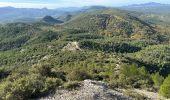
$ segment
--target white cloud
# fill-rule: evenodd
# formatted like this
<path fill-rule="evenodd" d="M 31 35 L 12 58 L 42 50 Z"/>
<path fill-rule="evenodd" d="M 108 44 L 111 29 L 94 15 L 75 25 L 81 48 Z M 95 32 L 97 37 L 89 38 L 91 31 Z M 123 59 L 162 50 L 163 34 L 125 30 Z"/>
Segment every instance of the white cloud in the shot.
<path fill-rule="evenodd" d="M 126 5 L 138 3 L 150 2 L 154 0 L 48 0 L 50 1 L 44 0 L 40 1 L 40 0 L 35 1 L 37 2 L 27 2 L 23 3 L 7 2 L 0 2 L 0 7 L 6 6 L 10 6 L 22 8 L 41 8 L 45 7 L 52 8 L 67 7 L 79 7 L 83 6 L 98 5 L 111 6 L 115 6 Z M 159 2 L 162 0 L 155 0 L 155 2 Z"/>
<path fill-rule="evenodd" d="M 116 0 L 62 0 L 63 2 L 61 3 L 69 5 L 82 6 L 95 5 L 101 5 L 110 6 L 114 6 L 118 4 L 122 1 L 126 1 L 124 0 L 118 0 L 120 1 Z"/>

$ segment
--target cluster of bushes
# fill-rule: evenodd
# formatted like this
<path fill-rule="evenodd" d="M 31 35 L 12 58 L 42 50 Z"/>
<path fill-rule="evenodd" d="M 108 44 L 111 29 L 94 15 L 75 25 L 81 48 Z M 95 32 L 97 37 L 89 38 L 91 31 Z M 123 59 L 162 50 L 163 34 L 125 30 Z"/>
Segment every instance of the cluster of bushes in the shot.
<path fill-rule="evenodd" d="M 143 88 L 147 89 L 151 87 L 152 87 L 153 83 L 149 73 L 146 71 L 144 67 L 139 67 L 135 65 L 122 65 L 119 72 L 118 73 L 114 73 L 113 71 L 113 75 L 112 75 L 110 80 L 110 84 L 112 87 L 116 87 L 131 88 Z"/>
<path fill-rule="evenodd" d="M 3 51 L 12 49 L 21 47 L 25 44 L 31 44 L 40 43 L 51 42 L 52 40 L 56 40 L 60 38 L 61 36 L 62 35 L 58 32 L 56 32 L 52 30 L 44 30 L 38 27 L 41 27 L 33 24 L 19 23 L 11 23 L 6 25 L 5 25 L 2 27 L 0 27 L 0 51 Z"/>
<path fill-rule="evenodd" d="M 130 53 L 135 52 L 141 50 L 141 48 L 136 46 L 131 45 L 126 43 L 122 43 L 110 42 L 102 43 L 104 42 L 100 43 L 92 41 L 83 41 L 80 43 L 82 48 L 86 48 L 94 50 L 99 50 L 107 52 L 113 52 L 126 53 Z"/>
<path fill-rule="evenodd" d="M 140 64 L 145 65 L 145 68 L 153 75 L 150 75 L 154 84 L 153 83 L 153 88 L 157 91 L 164 96 L 169 98 L 170 96 L 170 89 L 168 84 L 169 84 L 170 64 L 170 51 L 169 45 L 152 45 L 154 46 L 149 46 L 145 48 L 146 49 L 140 51 L 133 54 L 131 54 L 130 58 L 134 59 L 133 60 L 132 62 L 137 62 L 139 66 Z"/>
<path fill-rule="evenodd" d="M 135 65 L 123 65 L 120 70 L 119 75 L 117 74 L 112 73 L 114 74 L 111 77 L 110 82 L 110 86 L 114 87 L 133 88 L 139 88 L 146 89 L 152 91 L 158 91 L 161 95 L 165 97 L 170 98 L 170 75 L 164 79 L 164 77 L 163 77 L 157 72 L 158 73 L 149 74 L 144 67 L 138 67 Z"/>
<path fill-rule="evenodd" d="M 78 68 L 74 68 L 73 70 L 72 68 L 72 71 L 68 73 L 67 78 L 69 79 L 67 80 L 74 81 L 82 81 L 86 79 L 91 79 L 91 77 L 87 71 L 82 68 L 83 69 Z"/>
<path fill-rule="evenodd" d="M 90 39 L 104 39 L 104 36 L 96 34 L 90 33 L 80 33 L 78 34 L 72 34 L 68 35 L 66 40 L 69 41 L 78 41 Z"/>
<path fill-rule="evenodd" d="M 63 80 L 57 77 L 54 77 L 52 73 L 51 72 L 51 66 L 47 64 L 42 65 L 40 64 L 32 66 L 32 68 L 26 73 L 13 73 L 9 76 L 2 82 L 1 81 L 0 88 L 0 97 L 1 99 L 10 100 L 22 100 L 30 98 L 34 98 L 40 96 L 42 96 L 49 93 L 51 91 L 55 90 L 56 87 L 62 84 Z"/>
<path fill-rule="evenodd" d="M 68 82 L 64 84 L 64 88 L 69 90 L 78 89 L 81 85 L 81 83 L 77 81 L 71 81 L 69 82 Z"/>
<path fill-rule="evenodd" d="M 130 58 L 132 58 L 138 61 L 139 62 L 141 62 L 145 64 L 149 65 L 151 66 L 146 66 L 149 71 L 151 72 L 156 70 L 158 72 L 165 77 L 168 76 L 169 72 L 170 74 L 170 50 L 169 45 L 152 45 L 154 46 L 149 46 L 145 48 L 145 49 L 135 53 L 131 54 Z"/>

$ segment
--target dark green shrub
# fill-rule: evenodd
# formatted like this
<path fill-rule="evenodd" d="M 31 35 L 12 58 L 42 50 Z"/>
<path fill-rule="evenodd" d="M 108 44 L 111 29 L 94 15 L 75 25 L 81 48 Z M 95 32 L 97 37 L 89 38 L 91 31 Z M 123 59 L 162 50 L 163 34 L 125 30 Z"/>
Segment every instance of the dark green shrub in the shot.
<path fill-rule="evenodd" d="M 33 65 L 31 69 L 31 72 L 37 74 L 39 74 L 43 76 L 49 76 L 51 73 L 51 67 L 52 69 L 51 65 L 47 64 L 35 64 L 37 65 Z"/>
<path fill-rule="evenodd" d="M 0 69 L 0 79 L 6 78 L 10 73 L 10 71 L 4 69 Z"/>
<path fill-rule="evenodd" d="M 65 72 L 61 71 L 58 71 L 54 69 L 53 70 L 52 68 L 50 77 L 54 77 L 62 79 L 64 81 L 66 81 Z"/>
<path fill-rule="evenodd" d="M 0 87 L 1 91 L 0 92 L 0 97 L 2 97 L 2 99 L 3 99 L 11 100 L 12 97 L 12 100 L 22 100 L 25 99 L 38 97 L 46 94 L 50 91 L 55 89 L 58 86 L 62 84 L 62 81 L 60 79 L 54 78 L 47 78 L 40 76 L 42 75 L 37 75 L 33 74 L 33 75 L 26 76 L 21 78 L 19 78 L 13 82 L 7 81 L 1 84 Z"/>
<path fill-rule="evenodd" d="M 135 65 L 123 65 L 121 68 L 120 72 L 119 83 L 124 86 L 126 87 L 141 88 L 149 88 L 152 84 L 151 77 L 150 79 L 150 74 L 146 71 L 144 67 L 139 68 Z"/>
<path fill-rule="evenodd" d="M 40 92 L 41 88 L 43 88 L 43 81 L 40 81 L 43 79 L 40 79 L 40 76 L 25 76 L 27 77 L 23 77 L 18 79 L 14 82 L 11 82 L 13 83 L 7 81 L 5 85 L 1 85 L 1 92 L 0 94 L 2 98 L 3 96 L 3 99 L 7 99 L 12 98 L 21 100 L 19 99 L 22 99 L 32 97 L 34 95 L 39 95 L 36 93 Z"/>
<path fill-rule="evenodd" d="M 56 87 L 62 85 L 63 83 L 61 79 L 55 78 L 46 78 L 44 85 L 43 90 L 40 91 L 43 93 L 48 93 L 50 89 L 52 91 L 53 89 L 54 91 Z"/>
<path fill-rule="evenodd" d="M 64 84 L 64 88 L 70 90 L 74 89 L 78 89 L 80 86 L 81 85 L 80 82 L 76 81 L 71 81 L 69 82 L 68 82 Z"/>
<path fill-rule="evenodd" d="M 87 72 L 86 70 L 80 69 L 76 68 L 78 69 L 73 69 L 69 74 L 68 72 L 67 78 L 68 80 L 73 81 L 81 81 L 87 79 L 91 79 L 91 77 Z"/>
<path fill-rule="evenodd" d="M 111 52 L 126 53 L 131 53 L 136 52 L 140 50 L 141 50 L 141 48 L 136 46 L 133 46 L 133 45 L 121 42 L 111 42 L 105 41 L 101 42 L 97 42 L 90 40 L 86 41 L 88 40 L 84 41 L 81 41 L 80 43 L 80 47 L 82 48 L 94 50 L 98 50 L 106 52 Z"/>

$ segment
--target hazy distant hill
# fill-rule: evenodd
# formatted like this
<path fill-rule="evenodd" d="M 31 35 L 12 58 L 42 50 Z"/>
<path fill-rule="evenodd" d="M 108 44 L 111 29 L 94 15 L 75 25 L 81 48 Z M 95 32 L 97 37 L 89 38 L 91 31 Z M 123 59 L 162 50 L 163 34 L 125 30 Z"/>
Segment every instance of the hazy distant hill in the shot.
<path fill-rule="evenodd" d="M 0 18 L 0 22 L 9 22 L 18 21 L 25 22 L 25 21 L 27 22 L 34 21 L 34 20 L 42 18 L 47 15 L 52 16 L 61 16 L 62 14 L 66 14 L 73 11 L 79 11 L 77 10 L 80 8 L 75 9 L 77 8 L 74 9 L 67 8 L 53 9 L 49 9 L 45 8 L 41 9 L 27 8 L 19 8 L 7 7 L 4 7 L 0 8 L 0 14 L 1 12 Z"/>
<path fill-rule="evenodd" d="M 65 15 L 70 13 L 74 14 L 79 12 L 92 11 L 100 9 L 104 9 L 106 7 L 98 6 L 89 6 L 85 7 L 72 7 L 64 8 L 50 9 L 44 8 L 40 9 L 30 8 L 22 8 L 6 7 L 1 7 L 0 10 L 0 22 L 17 22 L 15 21 L 20 22 L 30 22 L 34 21 L 38 19 L 40 19 L 47 15 L 57 17 L 61 16 L 65 14 Z M 89 10 L 90 9 L 92 10 Z"/>
<path fill-rule="evenodd" d="M 41 19 L 41 21 L 46 23 L 53 24 L 59 24 L 64 22 L 59 20 L 58 20 L 50 16 L 45 16 L 45 17 Z"/>
<path fill-rule="evenodd" d="M 32 22 L 36 20 L 42 19 L 43 17 L 47 15 L 57 17 L 59 17 L 59 19 L 64 20 L 62 21 L 66 21 L 72 16 L 66 16 L 69 15 L 74 15 L 81 12 L 92 12 L 98 10 L 108 9 L 108 7 L 98 6 L 86 6 L 84 7 L 72 7 L 64 8 L 50 9 L 44 8 L 40 9 L 30 8 L 23 8 L 5 7 L 1 7 L 0 10 L 0 22 Z M 149 3 L 141 4 L 136 4 L 127 6 L 119 7 L 121 9 L 125 10 L 141 12 L 146 13 L 162 14 L 166 15 L 166 16 L 170 14 L 170 5 L 166 4 L 162 4 L 153 2 Z M 63 17 L 64 15 L 65 17 L 64 19 Z M 61 17 L 59 16 L 63 16 Z M 28 13 L 25 13 L 26 12 Z"/>
<path fill-rule="evenodd" d="M 126 10 L 135 11 L 145 12 L 150 13 L 165 14 L 170 14 L 170 4 L 164 4 L 152 2 L 148 3 L 142 4 L 137 4 L 121 7 L 121 8 Z"/>
<path fill-rule="evenodd" d="M 142 4 L 135 4 L 127 6 L 121 7 L 119 8 L 121 9 L 131 11 L 130 13 L 144 21 L 152 24 L 170 25 L 170 4 L 164 4 L 152 2 L 148 3 Z"/>

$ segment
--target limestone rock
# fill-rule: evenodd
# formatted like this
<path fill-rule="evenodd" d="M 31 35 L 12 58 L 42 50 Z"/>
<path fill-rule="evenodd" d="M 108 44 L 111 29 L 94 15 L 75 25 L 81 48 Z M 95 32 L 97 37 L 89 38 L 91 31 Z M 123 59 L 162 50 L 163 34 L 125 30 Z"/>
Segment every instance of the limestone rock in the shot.
<path fill-rule="evenodd" d="M 62 51 L 81 51 L 80 46 L 79 48 L 79 43 L 77 42 L 70 42 L 65 46 L 63 47 Z"/>

